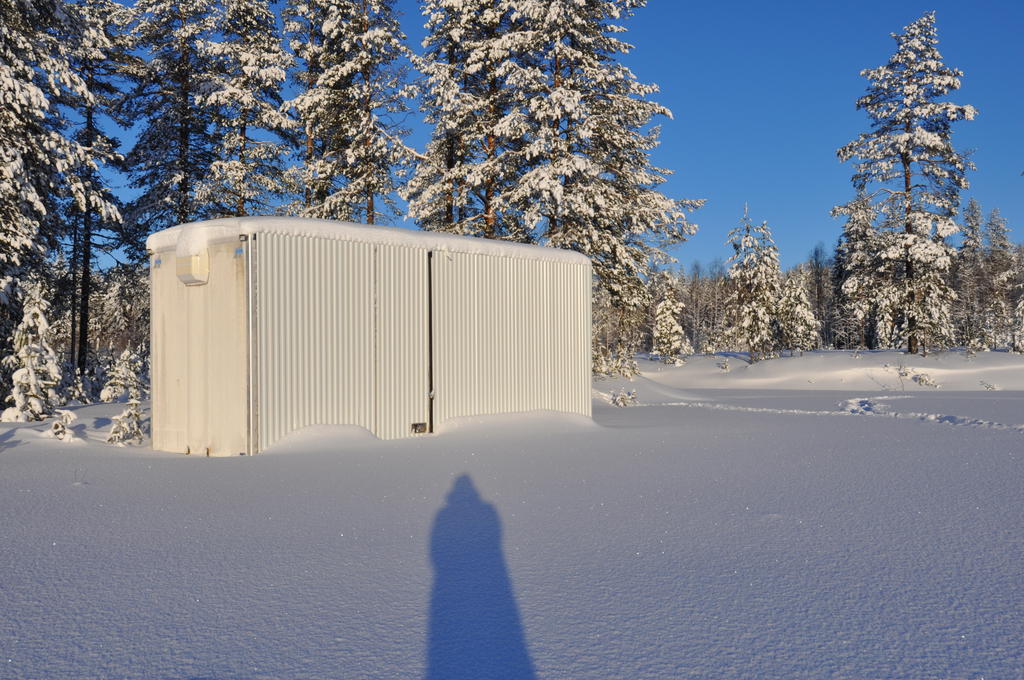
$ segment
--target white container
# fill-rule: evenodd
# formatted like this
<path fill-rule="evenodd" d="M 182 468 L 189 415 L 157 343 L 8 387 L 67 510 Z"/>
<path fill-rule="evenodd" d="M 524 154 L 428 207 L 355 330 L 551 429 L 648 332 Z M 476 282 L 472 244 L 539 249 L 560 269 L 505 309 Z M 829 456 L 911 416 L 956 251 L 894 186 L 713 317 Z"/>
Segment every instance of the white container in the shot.
<path fill-rule="evenodd" d="M 590 261 L 580 254 L 544 247 L 332 221 L 260 217 L 216 220 L 182 225 L 151 235 L 146 243 L 151 256 L 153 443 L 155 449 L 214 455 L 254 454 L 270 446 L 291 431 L 315 424 L 360 425 L 384 440 L 428 432 L 451 418 L 544 409 L 590 416 Z"/>

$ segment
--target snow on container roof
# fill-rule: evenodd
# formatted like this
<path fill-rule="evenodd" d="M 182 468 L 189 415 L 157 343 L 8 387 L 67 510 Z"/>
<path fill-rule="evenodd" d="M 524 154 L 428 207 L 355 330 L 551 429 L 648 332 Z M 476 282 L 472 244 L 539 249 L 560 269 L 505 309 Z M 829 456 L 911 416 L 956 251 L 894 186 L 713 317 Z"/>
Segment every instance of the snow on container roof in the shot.
<path fill-rule="evenodd" d="M 442 251 L 485 254 L 527 259 L 589 264 L 589 258 L 573 251 L 541 246 L 442 233 L 418 231 L 385 226 L 372 226 L 340 221 L 268 216 L 227 218 L 183 224 L 154 233 L 147 238 L 146 246 L 150 253 L 175 249 L 177 257 L 187 257 L 200 254 L 209 243 L 233 240 L 244 234 L 275 233 L 353 241 L 392 244 Z"/>

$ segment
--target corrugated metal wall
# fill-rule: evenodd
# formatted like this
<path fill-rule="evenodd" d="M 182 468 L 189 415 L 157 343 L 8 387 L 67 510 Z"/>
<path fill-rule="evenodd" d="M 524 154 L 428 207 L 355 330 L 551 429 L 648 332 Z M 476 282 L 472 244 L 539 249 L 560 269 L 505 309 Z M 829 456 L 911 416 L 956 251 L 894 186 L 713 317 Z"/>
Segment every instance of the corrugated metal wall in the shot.
<path fill-rule="evenodd" d="M 413 424 L 419 423 L 426 427 L 429 419 L 428 371 L 429 365 L 428 346 L 427 250 L 380 244 L 376 249 L 375 281 L 376 285 L 376 323 L 377 333 L 375 361 L 377 388 L 375 434 L 383 439 L 399 438 L 411 435 Z"/>
<path fill-rule="evenodd" d="M 590 266 L 464 253 L 437 253 L 433 259 L 433 296 L 435 423 L 462 416 L 518 412 L 544 408 L 590 416 Z"/>
<path fill-rule="evenodd" d="M 374 310 L 373 306 L 374 244 L 261 232 L 255 243 L 257 278 L 256 305 L 256 427 L 259 450 L 265 449 L 289 432 L 314 424 L 353 424 L 375 432 Z"/>

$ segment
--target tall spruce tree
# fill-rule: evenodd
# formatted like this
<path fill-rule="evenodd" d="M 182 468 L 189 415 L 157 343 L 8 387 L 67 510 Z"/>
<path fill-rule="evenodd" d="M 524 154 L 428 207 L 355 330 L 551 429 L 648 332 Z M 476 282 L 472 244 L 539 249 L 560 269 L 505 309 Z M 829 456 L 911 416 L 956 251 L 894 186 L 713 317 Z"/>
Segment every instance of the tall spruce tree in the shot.
<path fill-rule="evenodd" d="M 961 226 L 962 240 L 954 264 L 954 284 L 959 301 L 955 314 L 957 330 L 957 342 L 973 350 L 989 348 L 991 340 L 985 320 L 986 303 L 985 298 L 986 278 L 982 228 L 983 216 L 981 207 L 975 199 L 971 198 L 963 214 L 963 222 Z"/>
<path fill-rule="evenodd" d="M 811 305 L 808 293 L 811 277 L 809 272 L 804 267 L 798 267 L 787 276 L 782 286 L 781 295 L 777 305 L 776 313 L 781 348 L 801 352 L 819 347 L 821 323 L 816 317 Z"/>
<path fill-rule="evenodd" d="M 13 285 L 29 261 L 42 255 L 44 243 L 55 237 L 53 219 L 57 208 L 56 199 L 66 197 L 85 207 L 95 196 L 80 183 L 81 168 L 96 169 L 89 150 L 73 139 L 56 105 L 63 99 L 76 98 L 92 101 L 86 81 L 72 67 L 72 56 L 82 35 L 92 36 L 92 30 L 70 6 L 60 0 L 21 0 L 0 4 L 0 98 L 4 103 L 0 108 L 0 307 L 5 308 L 4 331 L 10 330 Z M 101 209 L 110 210 L 109 202 L 101 202 Z"/>
<path fill-rule="evenodd" d="M 286 191 L 282 177 L 287 148 L 281 138 L 293 122 L 281 110 L 281 88 L 292 60 L 282 47 L 275 16 L 268 0 L 224 0 L 224 14 L 216 37 L 200 43 L 201 50 L 211 62 L 210 81 L 196 97 L 197 105 L 211 110 L 213 137 L 217 145 L 213 150 L 213 162 L 202 178 L 196 181 L 195 200 L 210 217 L 266 214 L 276 210 L 277 199 Z"/>
<path fill-rule="evenodd" d="M 649 125 L 656 116 L 671 116 L 668 110 L 649 99 L 658 87 L 642 83 L 617 59 L 632 48 L 615 36 L 625 30 L 618 22 L 646 3 L 641 0 L 610 0 L 606 2 L 481 0 L 425 0 L 429 32 L 421 68 L 428 77 L 423 107 L 435 133 L 409 187 L 410 214 L 426 229 L 527 241 L 575 250 L 589 256 L 620 327 L 640 324 L 650 305 L 645 279 L 653 262 L 666 262 L 662 247 L 683 240 L 696 229 L 685 216 L 702 202 L 670 200 L 658 190 L 668 172 L 651 165 L 649 153 L 658 143 L 659 129 Z M 626 356 L 638 348 L 621 344 L 607 349 L 611 356 Z M 615 334 L 621 340 L 632 334 Z"/>
<path fill-rule="evenodd" d="M 752 362 L 774 356 L 778 347 L 777 338 L 776 306 L 780 293 L 780 273 L 777 250 L 767 222 L 754 226 L 745 210 L 740 226 L 731 231 L 727 243 L 734 251 L 729 260 L 728 278 L 732 289 L 725 302 L 727 321 L 727 341 L 738 349 L 747 349 Z"/>
<path fill-rule="evenodd" d="M 470 117 L 470 107 L 456 107 L 466 77 L 462 67 L 466 63 L 467 45 L 463 38 L 467 31 L 462 25 L 470 21 L 472 15 L 456 11 L 455 7 L 439 0 L 429 0 L 422 5 L 428 34 L 423 43 L 426 53 L 415 62 L 426 78 L 421 105 L 427 123 L 434 127 L 425 155 L 419 159 L 407 189 L 411 214 L 422 227 L 429 230 L 462 233 L 463 217 L 469 218 L 469 209 L 462 166 L 467 154 L 467 145 L 460 119 Z"/>
<path fill-rule="evenodd" d="M 986 254 L 994 269 L 999 272 L 1013 268 L 1013 246 L 1009 237 L 1010 231 L 1007 220 L 1003 217 L 998 209 L 992 209 L 988 216 L 983 229 L 983 237 Z"/>
<path fill-rule="evenodd" d="M 652 333 L 652 353 L 659 355 L 665 363 L 675 363 L 685 355 L 693 354 L 693 348 L 680 323 L 683 304 L 678 298 L 676 278 L 668 272 L 662 272 L 656 277 L 654 296 L 656 300 Z"/>
<path fill-rule="evenodd" d="M 134 86 L 124 99 L 124 115 L 141 126 L 136 142 L 126 157 L 132 186 L 142 191 L 129 205 L 125 216 L 132 233 L 130 241 L 134 255 L 141 257 L 145 236 L 152 231 L 204 218 L 209 215 L 208 207 L 197 200 L 196 189 L 208 176 L 218 148 L 213 131 L 214 110 L 201 99 L 214 85 L 214 62 L 205 46 L 222 20 L 214 0 L 192 0 L 182 3 L 165 0 L 138 0 L 134 5 L 139 16 L 132 28 L 133 38 L 146 60 L 128 72 Z"/>
<path fill-rule="evenodd" d="M 899 260 L 883 257 L 883 236 L 874 224 L 878 212 L 869 197 L 861 192 L 854 201 L 834 209 L 833 214 L 847 216 L 836 252 L 836 279 L 839 301 L 839 315 L 842 320 L 844 344 L 860 348 L 893 347 L 897 336 L 897 324 L 900 314 L 900 299 L 894 286 L 888 284 L 898 275 L 893 271 Z"/>
<path fill-rule="evenodd" d="M 91 209 L 104 216 L 117 214 L 111 199 L 89 185 L 87 177 L 94 177 L 103 156 L 76 135 L 64 113 L 69 102 L 79 102 L 90 107 L 97 99 L 75 64 L 76 57 L 99 39 L 94 25 L 71 4 L 56 0 L 23 0 L 0 4 L 0 99 L 4 102 L 0 109 L 0 354 L 12 352 L 17 339 L 14 327 L 21 315 L 19 298 L 14 294 L 16 283 L 40 268 L 40 260 L 65 232 L 60 208 L 72 205 L 79 210 Z"/>
<path fill-rule="evenodd" d="M 535 91 L 525 71 L 535 57 L 527 48 L 531 27 L 526 16 L 529 3 L 506 0 L 424 0 L 422 10 L 427 20 L 428 34 L 424 41 L 425 55 L 416 62 L 426 78 L 422 106 L 428 123 L 434 126 L 432 137 L 412 177 L 407 190 L 409 213 L 424 229 L 528 242 L 532 239 L 510 194 L 525 172 L 523 149 L 528 131 L 522 110 Z"/>
<path fill-rule="evenodd" d="M 289 174 L 297 197 L 293 209 L 307 216 L 357 220 L 371 225 L 397 213 L 395 198 L 414 153 L 403 141 L 408 132 L 401 123 L 408 110 L 406 102 L 413 94 L 405 66 L 410 56 L 391 0 L 292 0 L 285 8 L 285 30 L 300 65 L 294 76 L 301 92 L 287 104 L 295 113 L 298 131 L 294 139 L 302 163 Z"/>
<path fill-rule="evenodd" d="M 905 28 L 902 34 L 893 34 L 898 48 L 886 65 L 861 72 L 871 82 L 866 95 L 857 100 L 857 108 L 867 112 L 873 128 L 837 151 L 840 160 L 853 160 L 856 168 L 852 180 L 855 190 L 868 192 L 879 213 L 879 237 L 878 254 L 886 274 L 884 296 L 889 297 L 899 310 L 898 329 L 910 353 L 925 352 L 929 344 L 942 345 L 951 338 L 950 307 L 954 294 L 946 278 L 954 253 L 944 239 L 957 231 L 956 217 L 960 190 L 967 187 L 966 171 L 973 165 L 951 145 L 951 123 L 975 117 L 976 109 L 940 100 L 960 85 L 961 72 L 945 66 L 938 51 L 934 12 L 929 12 Z"/>
<path fill-rule="evenodd" d="M 656 116 L 672 117 L 668 109 L 650 100 L 658 86 L 641 83 L 629 69 L 616 60 L 632 48 L 615 36 L 625 30 L 618 22 L 646 3 L 623 0 L 597 3 L 568 0 L 523 3 L 521 11 L 530 29 L 528 46 L 531 57 L 520 77 L 530 78 L 525 90 L 532 93 L 522 111 L 528 126 L 522 166 L 525 172 L 510 196 L 522 215 L 526 229 L 547 245 L 575 250 L 591 257 L 598 278 L 626 308 L 636 303 L 629 297 L 640 294 L 637 283 L 647 275 L 651 261 L 665 260 L 661 247 L 684 240 L 697 228 L 686 220 L 686 213 L 703 202 L 672 200 L 657 190 L 669 172 L 651 165 L 649 152 L 658 145 L 659 127 L 648 127 Z"/>
<path fill-rule="evenodd" d="M 12 353 L 2 359 L 4 366 L 13 371 L 11 392 L 6 401 L 12 405 L 4 410 L 0 418 L 3 422 L 21 422 L 42 420 L 51 415 L 61 402 L 56 390 L 61 381 L 61 374 L 56 356 L 50 344 L 50 327 L 46 317 L 48 303 L 44 298 L 42 287 L 37 281 L 19 285 L 22 298 L 23 316 L 13 334 Z"/>
<path fill-rule="evenodd" d="M 989 214 L 983 229 L 984 244 L 983 248 L 986 278 L 982 285 L 985 302 L 985 321 L 990 330 L 992 346 L 1006 346 L 1012 342 L 1015 276 L 1013 246 L 1010 241 L 1008 223 L 998 209 L 993 209 Z"/>

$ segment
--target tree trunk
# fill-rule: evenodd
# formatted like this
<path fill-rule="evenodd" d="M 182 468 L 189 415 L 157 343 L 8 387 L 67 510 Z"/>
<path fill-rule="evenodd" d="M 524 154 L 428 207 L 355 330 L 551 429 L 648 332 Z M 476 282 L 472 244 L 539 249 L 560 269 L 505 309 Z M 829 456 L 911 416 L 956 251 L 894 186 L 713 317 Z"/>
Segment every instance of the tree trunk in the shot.
<path fill-rule="evenodd" d="M 483 204 L 484 222 L 484 236 L 487 238 L 496 238 L 496 216 L 494 211 L 493 202 L 494 197 L 496 180 L 494 176 L 490 175 L 485 180 L 484 205 Z M 496 137 L 492 134 L 487 134 L 485 142 L 486 160 L 491 160 L 495 157 L 496 141 Z"/>
<path fill-rule="evenodd" d="M 80 298 L 77 366 L 83 376 L 86 370 L 89 346 L 88 337 L 88 330 L 90 318 L 91 276 L 91 260 L 92 216 L 91 209 L 87 209 L 83 218 L 83 228 L 81 248 L 81 291 Z"/>
<path fill-rule="evenodd" d="M 449 231 L 455 231 L 456 220 L 455 209 L 455 200 L 457 189 L 456 181 L 453 175 L 445 190 L 444 205 L 444 222 Z M 446 157 L 445 159 L 446 169 L 450 175 L 455 166 L 457 159 L 457 138 L 453 133 L 446 133 L 445 150 Z M 447 59 L 448 65 L 454 68 L 457 61 L 454 42 L 449 42 L 447 49 Z"/>
<path fill-rule="evenodd" d="M 78 363 L 77 355 L 78 347 L 77 335 L 78 331 L 79 285 L 80 239 L 81 235 L 77 228 L 72 235 L 72 250 L 70 267 L 72 276 L 71 288 L 70 327 L 71 336 L 69 348 L 71 364 L 77 367 Z"/>
<path fill-rule="evenodd" d="M 909 354 L 917 354 L 919 346 L 917 310 L 918 300 L 918 291 L 916 290 L 915 271 L 913 260 L 908 246 L 905 257 L 905 267 L 906 285 L 909 292 L 909 306 L 907 310 L 908 345 L 907 349 Z M 911 236 L 915 234 L 912 218 L 912 171 L 909 155 L 903 152 L 900 156 L 904 177 L 905 233 Z M 912 131 L 911 126 L 909 122 L 904 127 L 909 135 Z"/>
<path fill-rule="evenodd" d="M 83 214 L 82 229 L 79 238 L 78 266 L 80 267 L 80 290 L 78 302 L 78 326 L 77 337 L 73 336 L 72 343 L 77 342 L 75 362 L 80 374 L 84 376 L 87 366 L 89 342 L 89 331 L 91 284 L 92 240 L 93 222 L 92 208 L 87 199 Z M 93 108 L 88 106 L 85 113 L 85 122 L 86 144 L 91 147 L 95 144 L 97 133 Z M 88 85 L 91 91 L 94 87 L 94 81 L 90 78 Z"/>
<path fill-rule="evenodd" d="M 190 203 L 190 182 L 193 169 L 189 167 L 191 122 L 192 118 L 190 95 L 190 81 L 188 73 L 189 66 L 187 57 L 188 53 L 187 48 L 183 48 L 178 73 L 178 106 L 179 110 L 178 133 L 178 170 L 181 174 L 178 186 L 178 203 L 176 211 L 176 216 L 179 223 L 191 222 L 192 214 Z"/>
<path fill-rule="evenodd" d="M 314 145 L 313 136 L 309 125 L 306 125 L 305 132 L 305 164 L 308 172 L 313 156 Z M 307 175 L 303 189 L 304 193 L 304 208 L 309 209 L 313 203 L 313 190 L 311 186 L 313 183 L 313 178 Z"/>
<path fill-rule="evenodd" d="M 493 128 L 499 115 L 495 100 L 500 91 L 500 85 L 496 78 L 492 77 L 488 89 L 488 114 L 487 124 L 492 130 L 486 134 L 484 142 L 486 162 L 493 161 L 497 155 L 498 140 L 493 132 Z M 498 179 L 492 171 L 484 181 L 484 237 L 489 238 L 497 238 L 497 217 L 494 208 L 494 201 L 497 191 Z M 497 65 L 489 64 L 492 74 Z"/>
<path fill-rule="evenodd" d="M 363 69 L 362 74 L 364 85 L 368 89 L 363 105 L 363 111 L 367 126 L 367 134 L 364 146 L 369 149 L 372 145 L 373 133 L 373 101 L 370 87 L 373 77 L 370 67 L 366 65 Z M 375 224 L 375 193 L 372 185 L 367 182 L 366 195 L 365 223 L 371 225 Z M 366 0 L 363 0 L 361 8 L 363 22 L 362 29 L 365 35 L 370 29 L 370 21 L 369 10 Z M 365 172 L 367 169 L 359 169 Z M 372 168 L 369 172 L 373 172 Z"/>
<path fill-rule="evenodd" d="M 244 165 L 247 160 L 247 126 L 244 122 L 241 127 L 239 146 L 238 153 L 239 161 Z M 243 192 L 240 188 L 234 188 L 237 193 L 235 210 L 236 216 L 247 216 L 245 196 Z"/>

